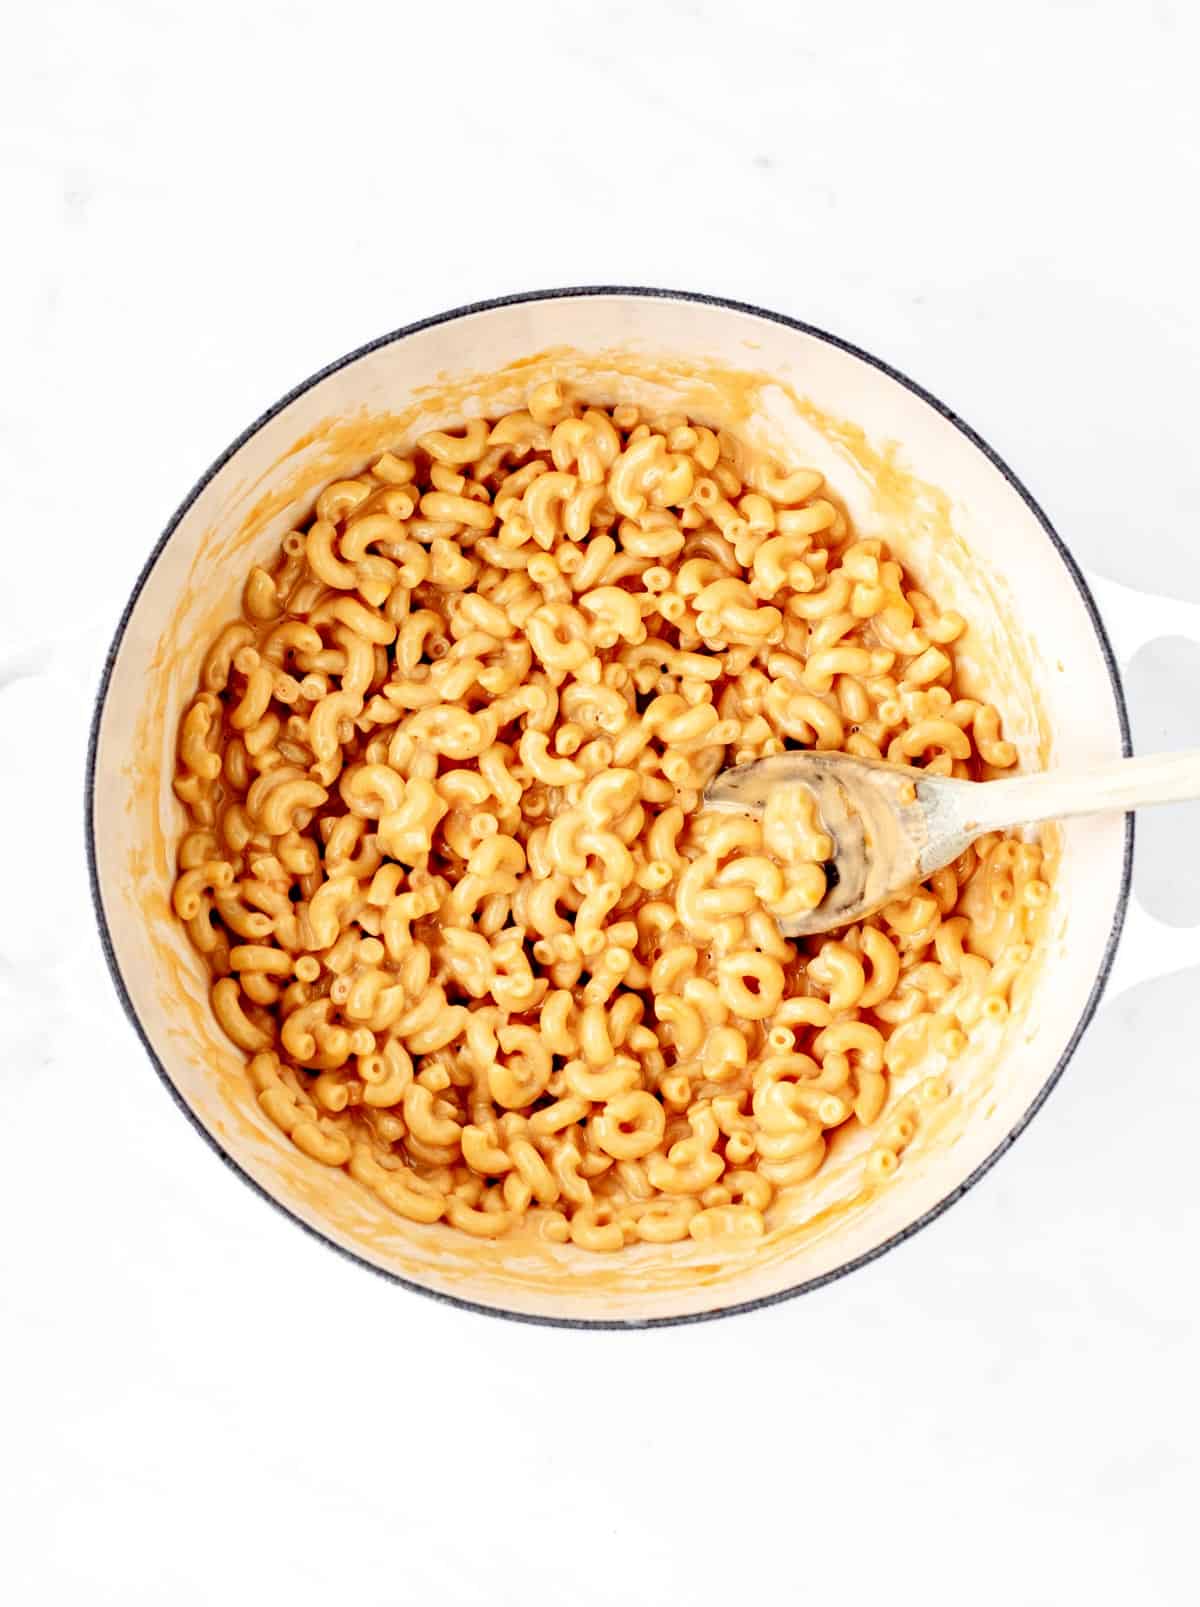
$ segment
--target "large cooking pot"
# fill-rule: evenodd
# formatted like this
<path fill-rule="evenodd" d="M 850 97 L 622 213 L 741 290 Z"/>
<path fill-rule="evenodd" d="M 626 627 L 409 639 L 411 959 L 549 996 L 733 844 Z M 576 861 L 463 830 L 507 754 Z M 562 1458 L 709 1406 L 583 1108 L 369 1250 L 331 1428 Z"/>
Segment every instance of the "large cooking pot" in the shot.
<path fill-rule="evenodd" d="M 382 338 L 305 381 L 256 422 L 203 474 L 152 551 L 117 630 L 99 693 L 88 765 L 87 833 L 100 931 L 117 990 L 155 1066 L 183 1113 L 251 1187 L 325 1242 L 406 1286 L 477 1309 L 564 1324 L 644 1325 L 733 1312 L 810 1289 L 859 1266 L 927 1224 L 989 1170 L 1040 1107 L 1078 1044 L 1112 968 L 1131 884 L 1132 818 L 1074 820 L 1057 834 L 1059 854 L 1044 949 L 1022 1006 L 995 1040 L 974 1044 L 953 1072 L 954 1093 L 938 1123 L 917 1137 L 892 1181 L 867 1193 L 851 1135 L 812 1184 L 801 1211 L 757 1243 L 641 1245 L 604 1257 L 568 1246 L 514 1247 L 400 1219 L 360 1185 L 302 1155 L 258 1109 L 238 1052 L 215 1025 L 204 964 L 169 911 L 173 843 L 183 818 L 171 790 L 176 727 L 211 636 L 236 611 L 247 568 L 273 550 L 331 477 L 360 468 L 373 448 L 470 413 L 519 406 L 529 386 L 554 371 L 603 401 L 679 399 L 684 409 L 770 441 L 790 459 L 823 469 L 866 533 L 884 533 L 926 585 L 970 620 L 960 659 L 999 705 L 1026 767 L 1086 765 L 1131 751 L 1119 674 L 1091 589 L 1040 509 L 1008 467 L 955 415 L 903 376 L 845 342 L 782 316 L 700 295 L 625 289 L 579 289 L 504 298 L 426 320 Z M 1180 933 L 1146 937 L 1136 955 L 1147 971 L 1185 962 Z"/>

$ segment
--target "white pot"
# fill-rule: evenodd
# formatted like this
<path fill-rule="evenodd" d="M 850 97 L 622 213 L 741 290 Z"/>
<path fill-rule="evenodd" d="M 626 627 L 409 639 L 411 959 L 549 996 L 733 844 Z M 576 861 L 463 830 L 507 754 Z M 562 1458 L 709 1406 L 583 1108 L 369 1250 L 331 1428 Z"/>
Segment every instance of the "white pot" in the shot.
<path fill-rule="evenodd" d="M 598 289 L 534 294 L 463 309 L 392 334 L 309 379 L 256 422 L 195 485 L 149 558 L 115 637 L 97 704 L 89 766 L 88 833 L 98 920 L 117 989 L 147 1051 L 178 1104 L 229 1165 L 310 1232 L 407 1286 L 488 1310 L 566 1323 L 640 1324 L 732 1311 L 811 1288 L 860 1265 L 926 1224 L 974 1183 L 1007 1148 L 1054 1086 L 1098 1003 L 1122 927 L 1130 881 L 1132 819 L 1079 820 L 1064 828 L 1045 958 L 1002 1043 L 974 1047 L 954 1071 L 956 1092 L 941 1128 L 917 1140 L 893 1181 L 863 1198 L 852 1153 L 814 1186 L 809 1206 L 789 1225 L 758 1245 L 638 1247 L 604 1257 L 565 1247 L 514 1248 L 400 1220 L 364 1188 L 297 1152 L 255 1105 L 237 1052 L 215 1027 L 202 963 L 171 916 L 168 901 L 180 812 L 170 789 L 178 713 L 196 683 L 203 646 L 234 611 L 249 563 L 271 551 L 333 473 L 360 467 L 372 445 L 476 408 L 518 404 L 527 386 L 549 371 L 579 373 L 593 396 L 659 398 L 674 393 L 710 415 L 753 403 L 741 427 L 776 440 L 797 461 L 818 463 L 867 527 L 885 529 L 917 571 L 954 598 L 971 623 L 969 645 L 1028 764 L 1085 765 L 1130 751 L 1118 671 L 1092 596 L 1071 556 L 1017 478 L 957 417 L 894 371 L 833 337 L 757 309 L 677 293 Z M 874 494 L 857 467 L 886 442 L 898 443 L 887 497 Z M 727 371 L 751 369 L 775 378 L 784 389 L 731 381 Z M 786 387 L 827 416 L 797 408 Z"/>

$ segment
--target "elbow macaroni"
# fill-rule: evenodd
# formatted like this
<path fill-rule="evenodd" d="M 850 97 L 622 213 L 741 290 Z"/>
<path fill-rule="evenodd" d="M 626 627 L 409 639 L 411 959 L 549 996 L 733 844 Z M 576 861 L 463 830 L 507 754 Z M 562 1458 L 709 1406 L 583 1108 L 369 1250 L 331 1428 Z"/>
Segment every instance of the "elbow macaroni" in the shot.
<path fill-rule="evenodd" d="M 1050 892 L 1039 847 L 996 834 L 874 916 L 821 939 L 784 941 L 775 920 L 820 903 L 832 850 L 805 787 L 776 793 L 760 821 L 699 812 L 704 786 L 722 768 L 796 746 L 849 750 L 979 779 L 1017 762 L 995 708 L 958 694 L 953 645 L 965 623 L 915 589 L 881 541 L 858 541 L 816 472 L 751 461 L 733 438 L 687 422 L 574 403 L 553 381 L 534 390 L 527 411 L 429 434 L 322 492 L 307 529 L 286 536 L 276 563 L 251 570 L 242 613 L 211 645 L 180 727 L 175 792 L 188 813 L 172 905 L 210 968 L 215 1018 L 246 1059 L 260 1107 L 307 1155 L 350 1174 L 403 1217 L 490 1238 L 529 1223 L 542 1238 L 594 1250 L 763 1233 L 780 1191 L 801 1185 L 823 1165 L 830 1131 L 852 1121 L 872 1130 L 865 1179 L 879 1186 L 896 1170 L 926 1107 L 949 1092 L 943 1070 L 912 1080 L 929 1054 L 950 1062 L 981 1023 L 1002 1022 Z"/>

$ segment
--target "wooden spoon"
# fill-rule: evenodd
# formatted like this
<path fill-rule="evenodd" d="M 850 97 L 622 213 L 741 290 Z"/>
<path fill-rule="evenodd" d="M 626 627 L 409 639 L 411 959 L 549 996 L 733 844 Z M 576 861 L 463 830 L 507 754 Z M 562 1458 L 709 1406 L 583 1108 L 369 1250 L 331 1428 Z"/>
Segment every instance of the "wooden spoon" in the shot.
<path fill-rule="evenodd" d="M 954 860 L 980 835 L 1022 824 L 1200 798 L 1200 749 L 1185 752 L 1123 759 L 1080 773 L 1047 772 L 982 783 L 943 778 L 921 770 L 834 752 L 786 752 L 726 770 L 714 778 L 703 795 L 706 808 L 760 816 L 769 795 L 779 788 L 806 787 L 812 792 L 824 830 L 834 841 L 834 857 L 825 865 L 829 887 L 823 900 L 810 912 L 781 919 L 779 928 L 789 937 L 821 933 L 870 914 L 912 885 Z"/>

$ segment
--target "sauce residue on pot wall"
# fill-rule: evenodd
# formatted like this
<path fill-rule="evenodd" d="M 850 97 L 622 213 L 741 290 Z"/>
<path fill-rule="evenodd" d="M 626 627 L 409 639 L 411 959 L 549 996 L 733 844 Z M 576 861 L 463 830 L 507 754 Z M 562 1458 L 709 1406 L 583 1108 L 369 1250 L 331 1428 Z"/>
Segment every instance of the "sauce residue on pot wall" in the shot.
<path fill-rule="evenodd" d="M 399 411 L 327 419 L 306 432 L 251 478 L 235 481 L 227 470 L 196 500 L 173 547 L 193 524 L 209 519 L 186 561 L 159 560 L 171 585 L 148 656 L 144 693 L 122 769 L 128 848 L 122 867 L 128 880 L 116 893 L 105 877 L 105 900 L 126 976 L 147 1032 L 189 1106 L 247 1172 L 309 1223 L 395 1273 L 445 1292 L 519 1310 L 556 1312 L 568 1267 L 575 1314 L 637 1317 L 713 1306 L 714 1289 L 734 1301 L 795 1282 L 846 1259 L 830 1245 L 849 1233 L 868 1249 L 911 1220 L 906 1194 L 971 1121 L 984 1119 L 1004 1055 L 1031 1036 L 1028 1006 L 1037 989 L 1037 963 L 1020 979 L 1009 1021 L 975 1028 L 967 1056 L 947 1067 L 938 1054 L 894 1082 L 899 1095 L 932 1073 L 948 1072 L 952 1096 L 928 1111 L 894 1181 L 862 1185 L 866 1133 L 841 1134 L 819 1176 L 781 1199 L 766 1237 L 748 1244 L 637 1246 L 607 1258 L 529 1238 L 497 1244 L 399 1220 L 343 1172 L 329 1171 L 294 1149 L 258 1110 L 240 1055 L 218 1030 L 209 1005 L 207 976 L 168 907 L 180 810 L 170 790 L 174 731 L 206 644 L 237 610 L 244 573 L 309 512 L 320 488 L 428 428 L 512 409 L 534 383 L 555 376 L 603 404 L 630 401 L 732 429 L 754 449 L 821 469 L 861 536 L 884 536 L 932 595 L 964 612 L 970 627 L 956 647 L 964 686 L 998 704 L 1025 768 L 1041 768 L 1049 756 L 1050 731 L 1037 694 L 1041 658 L 1020 631 L 1004 586 L 971 558 L 947 494 L 905 470 L 898 446 L 870 442 L 859 426 L 821 410 L 775 376 L 618 350 L 593 356 L 555 348 L 488 375 L 442 376 Z M 1047 912 L 1039 959 L 1064 938 L 1064 916 L 1055 899 Z M 1049 855 L 1057 853 L 1057 833 L 1040 834 Z M 105 765 L 115 743 L 105 732 Z"/>

